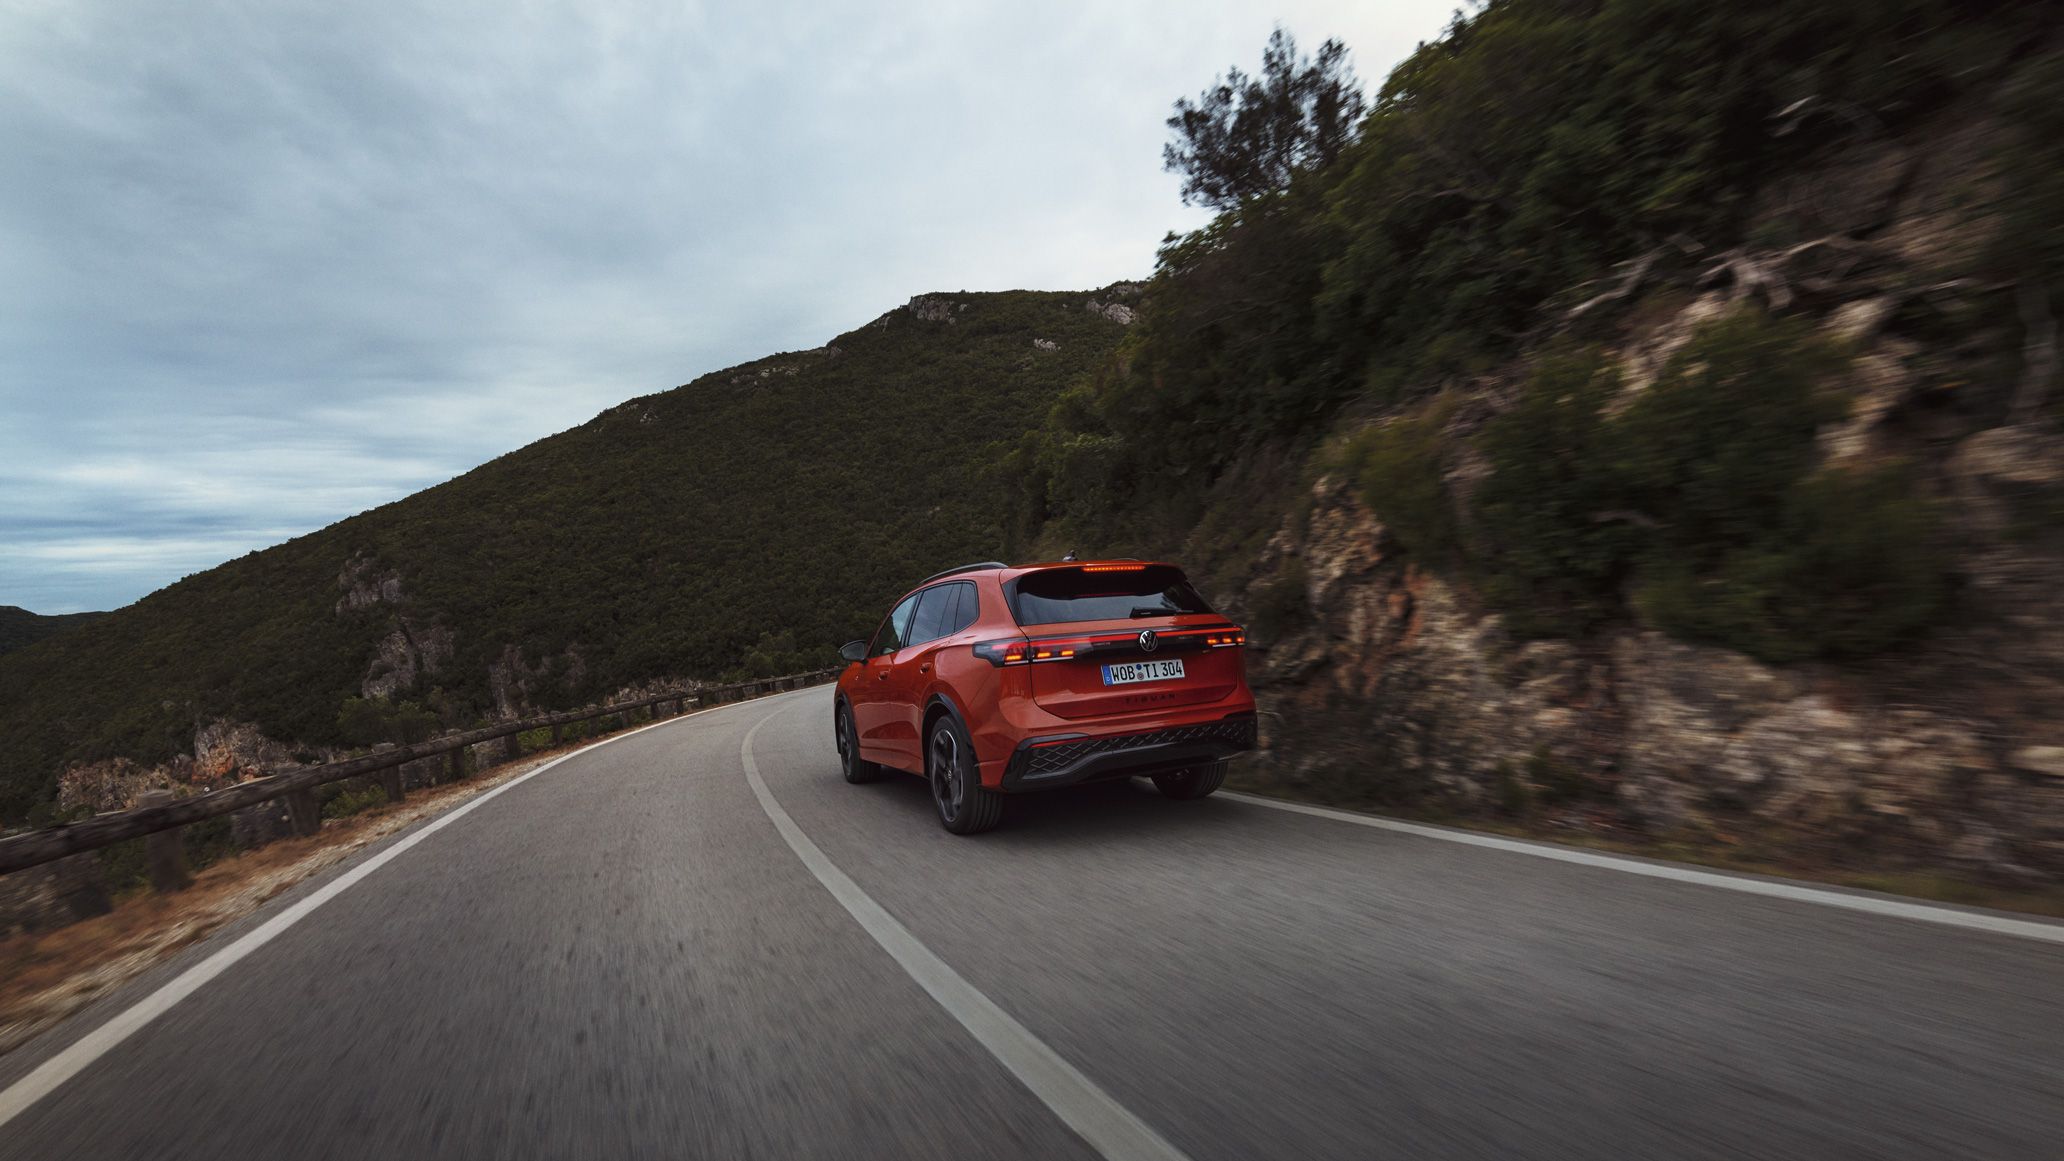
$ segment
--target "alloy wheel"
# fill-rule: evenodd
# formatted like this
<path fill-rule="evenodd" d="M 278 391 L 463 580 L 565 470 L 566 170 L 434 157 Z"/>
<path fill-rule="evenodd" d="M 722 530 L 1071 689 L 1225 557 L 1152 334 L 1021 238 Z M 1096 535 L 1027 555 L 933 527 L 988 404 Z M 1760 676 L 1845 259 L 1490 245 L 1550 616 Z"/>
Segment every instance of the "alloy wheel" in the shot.
<path fill-rule="evenodd" d="M 942 727 L 934 730 L 929 750 L 933 796 L 942 817 L 950 821 L 958 817 L 961 810 L 965 793 L 964 781 L 958 758 L 958 746 L 952 728 Z"/>

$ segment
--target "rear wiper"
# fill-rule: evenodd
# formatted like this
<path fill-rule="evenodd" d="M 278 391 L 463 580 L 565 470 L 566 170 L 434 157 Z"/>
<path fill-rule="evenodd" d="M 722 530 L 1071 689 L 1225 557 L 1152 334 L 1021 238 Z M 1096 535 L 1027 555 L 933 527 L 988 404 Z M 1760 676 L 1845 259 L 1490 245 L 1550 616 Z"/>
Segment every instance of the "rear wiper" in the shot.
<path fill-rule="evenodd" d="M 1133 607 L 1128 615 L 1132 618 L 1138 618 L 1152 616 L 1159 616 L 1174 615 L 1178 610 L 1165 607 Z"/>

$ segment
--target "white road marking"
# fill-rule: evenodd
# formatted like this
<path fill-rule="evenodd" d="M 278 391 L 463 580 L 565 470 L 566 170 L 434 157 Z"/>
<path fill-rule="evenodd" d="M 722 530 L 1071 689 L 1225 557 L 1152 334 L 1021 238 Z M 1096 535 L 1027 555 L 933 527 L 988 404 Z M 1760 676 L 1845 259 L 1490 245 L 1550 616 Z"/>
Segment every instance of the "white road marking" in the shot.
<path fill-rule="evenodd" d="M 749 785 L 771 821 L 805 866 L 873 939 L 896 960 L 923 989 L 1072 1130 L 1109 1161 L 1188 1161 L 1187 1157 L 957 973 L 844 874 L 799 827 L 771 793 L 759 772 L 751 751 L 755 735 L 777 712 L 756 723 L 741 742 L 741 757 Z"/>
<path fill-rule="evenodd" d="M 1983 932 L 2064 944 L 2064 925 L 1813 887 L 1775 880 L 1732 875 L 1419 824 L 1228 791 L 1219 795 L 1247 804 L 1445 841 L 1660 879 Z"/>
<path fill-rule="evenodd" d="M 568 760 L 624 738 L 730 706 L 714 706 L 616 734 L 543 764 L 439 816 L 348 871 L 185 972 L 48 1059 L 0 1093 L 0 1128 L 210 981 L 415 845 L 501 794 Z"/>

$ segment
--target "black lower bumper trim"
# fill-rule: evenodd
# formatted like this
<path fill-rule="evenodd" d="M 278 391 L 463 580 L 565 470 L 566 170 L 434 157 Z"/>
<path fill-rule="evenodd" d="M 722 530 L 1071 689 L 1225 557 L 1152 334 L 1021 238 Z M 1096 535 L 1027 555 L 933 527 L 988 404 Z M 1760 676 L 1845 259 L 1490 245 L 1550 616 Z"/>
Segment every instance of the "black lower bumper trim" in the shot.
<path fill-rule="evenodd" d="M 1007 791 L 1034 790 L 1073 785 L 1089 781 L 1179 769 L 1218 760 L 1256 747 L 1256 718 L 1245 712 L 1216 721 L 1135 734 L 1093 737 L 1029 739 L 1019 745 L 1008 764 L 1001 787 Z"/>

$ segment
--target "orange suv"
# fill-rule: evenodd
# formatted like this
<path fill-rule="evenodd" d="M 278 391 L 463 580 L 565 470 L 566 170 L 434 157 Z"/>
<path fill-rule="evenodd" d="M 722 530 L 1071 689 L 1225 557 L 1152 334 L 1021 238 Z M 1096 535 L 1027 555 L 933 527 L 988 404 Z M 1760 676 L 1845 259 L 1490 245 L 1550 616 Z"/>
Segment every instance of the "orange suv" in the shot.
<path fill-rule="evenodd" d="M 1244 675 L 1245 632 L 1208 608 L 1178 567 L 1163 563 L 1111 560 L 1010 566 L 995 562 L 967 566 L 931 576 L 897 603 L 870 640 L 849 642 L 840 652 L 848 664 L 837 683 L 833 709 L 837 747 L 846 781 L 869 782 L 891 767 L 927 778 L 943 825 L 954 834 L 979 833 L 999 823 L 1004 795 L 1145 774 L 1170 798 L 1198 799 L 1220 788 L 1229 757 L 1256 744 L 1255 704 Z"/>

